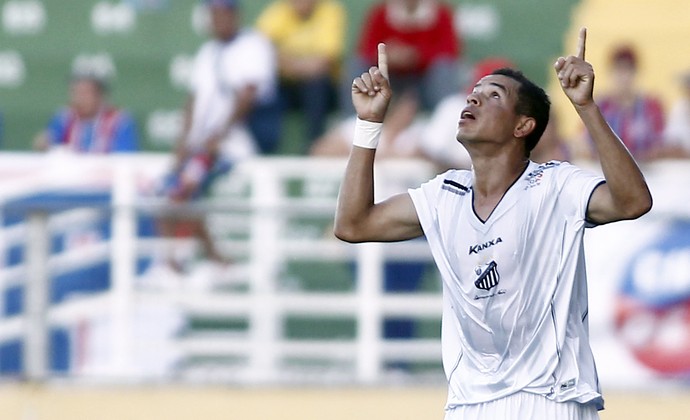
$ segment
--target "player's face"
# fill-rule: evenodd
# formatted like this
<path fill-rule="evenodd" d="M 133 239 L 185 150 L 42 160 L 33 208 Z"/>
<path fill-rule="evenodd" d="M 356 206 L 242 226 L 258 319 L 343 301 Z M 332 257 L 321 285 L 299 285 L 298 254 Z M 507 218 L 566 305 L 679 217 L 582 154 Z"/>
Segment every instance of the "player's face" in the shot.
<path fill-rule="evenodd" d="M 515 110 L 518 97 L 519 83 L 513 79 L 502 75 L 490 75 L 481 79 L 468 96 L 466 105 L 461 112 L 457 132 L 457 140 L 467 146 L 479 142 L 490 142 L 495 143 L 504 142 L 513 138 L 513 133 L 518 120 L 518 116 Z"/>

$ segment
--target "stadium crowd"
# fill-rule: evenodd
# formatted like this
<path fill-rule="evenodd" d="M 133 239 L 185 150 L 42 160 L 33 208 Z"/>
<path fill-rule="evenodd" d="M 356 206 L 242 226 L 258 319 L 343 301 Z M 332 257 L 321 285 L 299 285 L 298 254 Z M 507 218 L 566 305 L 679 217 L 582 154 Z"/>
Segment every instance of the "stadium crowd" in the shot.
<path fill-rule="evenodd" d="M 216 90 L 230 110 L 240 109 L 226 120 L 222 131 L 221 151 L 235 161 L 239 149 L 242 156 L 281 153 L 287 143 L 300 143 L 294 149 L 305 155 L 341 154 L 347 151 L 347 141 L 338 147 L 335 137 L 348 136 L 354 116 L 349 93 L 352 78 L 373 64 L 376 43 L 385 42 L 388 47 L 392 82 L 400 100 L 399 117 L 391 131 L 401 134 L 400 145 L 385 152 L 388 156 L 426 158 L 443 167 L 468 165 L 466 155 L 453 139 L 457 107 L 463 101 L 462 94 L 493 58 L 491 54 L 471 62 L 465 55 L 463 32 L 453 6 L 444 0 L 379 0 L 367 6 L 353 46 L 348 51 L 346 31 L 353 30 L 347 4 L 339 0 L 277 0 L 268 2 L 252 22 L 244 16 L 242 0 L 200 0 L 207 8 L 214 23 L 221 13 L 229 14 L 238 36 L 255 40 L 239 49 L 234 34 L 213 51 L 207 47 L 197 50 L 192 78 L 206 81 L 203 89 L 193 80 L 190 85 L 195 92 Z M 606 119 L 623 140 L 633 155 L 642 161 L 690 156 L 690 114 L 688 107 L 690 93 L 690 70 L 681 71 L 676 82 L 685 95 L 666 110 L 655 92 L 640 90 L 637 80 L 644 54 L 631 44 L 620 44 L 610 52 L 608 69 L 611 81 L 600 98 Z M 34 147 L 41 150 L 57 147 L 98 153 L 137 149 L 141 147 L 136 126 L 125 109 L 117 109 L 105 103 L 108 81 L 95 75 L 73 74 L 70 83 L 70 105 L 62 108 L 36 137 Z M 549 141 L 532 157 L 537 160 L 560 159 L 596 159 L 585 132 L 565 139 L 555 120 L 549 130 Z M 98 96 L 95 111 L 73 124 L 68 115 L 77 115 L 78 90 Z M 261 75 L 242 81 L 236 76 L 260 59 Z M 234 67 L 241 70 L 225 72 L 219 59 L 233 54 Z M 178 155 L 184 135 L 199 135 L 188 131 L 190 122 L 186 119 L 175 150 Z M 255 98 L 245 101 L 246 95 L 238 86 L 244 82 Z M 287 127 L 295 118 L 298 122 L 299 133 Z M 497 57 L 509 63 L 515 57 Z M 73 137 L 83 136 L 78 147 Z M 199 77 L 206 70 L 211 77 Z M 206 82 L 218 78 L 215 84 Z"/>

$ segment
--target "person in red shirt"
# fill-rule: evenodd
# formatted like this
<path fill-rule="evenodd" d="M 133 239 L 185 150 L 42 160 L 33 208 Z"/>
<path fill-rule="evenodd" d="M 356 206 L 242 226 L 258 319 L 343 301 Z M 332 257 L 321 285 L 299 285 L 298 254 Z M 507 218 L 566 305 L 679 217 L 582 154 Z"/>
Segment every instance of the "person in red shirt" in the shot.
<path fill-rule="evenodd" d="M 357 47 L 347 75 L 360 74 L 376 63 L 377 43 L 386 43 L 388 50 L 389 70 L 394 88 L 397 92 L 413 91 L 417 96 L 424 110 L 432 110 L 436 104 L 448 94 L 456 91 L 459 86 L 458 62 L 462 49 L 461 41 L 454 28 L 452 7 L 440 0 L 385 0 L 373 5 L 368 12 L 364 22 Z M 349 77 L 347 87 L 348 98 L 352 77 Z"/>

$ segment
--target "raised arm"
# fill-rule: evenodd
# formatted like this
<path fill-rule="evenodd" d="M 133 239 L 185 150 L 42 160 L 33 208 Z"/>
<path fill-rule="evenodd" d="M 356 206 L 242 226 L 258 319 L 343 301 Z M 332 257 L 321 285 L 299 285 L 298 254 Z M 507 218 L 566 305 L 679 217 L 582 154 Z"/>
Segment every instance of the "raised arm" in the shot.
<path fill-rule="evenodd" d="M 334 226 L 334 233 L 339 239 L 349 242 L 386 241 L 397 241 L 414 238 L 423 234 L 412 200 L 407 193 L 398 194 L 378 204 L 374 204 L 374 180 L 373 171 L 375 152 L 385 114 L 391 99 L 392 93 L 388 80 L 387 59 L 384 44 L 378 44 L 379 62 L 377 67 L 373 67 L 354 80 L 352 86 L 352 98 L 358 117 L 354 143 L 340 188 Z"/>
<path fill-rule="evenodd" d="M 593 98 L 594 72 L 591 64 L 585 61 L 586 28 L 582 28 L 579 35 L 577 56 L 559 57 L 554 66 L 563 90 L 572 103 L 590 134 L 594 142 L 606 183 L 596 188 L 591 197 L 587 211 L 587 219 L 600 224 L 621 220 L 637 218 L 648 212 L 652 205 L 652 198 L 644 177 L 637 164 L 627 149 L 605 120 Z"/>

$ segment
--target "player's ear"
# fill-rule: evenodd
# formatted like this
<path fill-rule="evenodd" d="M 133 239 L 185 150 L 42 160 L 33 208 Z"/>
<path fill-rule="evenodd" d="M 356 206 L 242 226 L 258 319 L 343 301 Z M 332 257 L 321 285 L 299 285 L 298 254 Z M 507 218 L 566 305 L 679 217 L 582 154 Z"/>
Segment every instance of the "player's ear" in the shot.
<path fill-rule="evenodd" d="M 516 125 L 514 129 L 514 137 L 519 138 L 524 138 L 530 134 L 534 130 L 536 126 L 536 121 L 534 118 L 525 116 L 520 116 Z"/>

